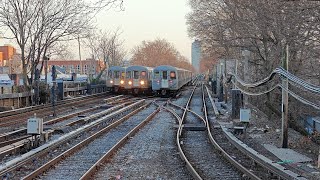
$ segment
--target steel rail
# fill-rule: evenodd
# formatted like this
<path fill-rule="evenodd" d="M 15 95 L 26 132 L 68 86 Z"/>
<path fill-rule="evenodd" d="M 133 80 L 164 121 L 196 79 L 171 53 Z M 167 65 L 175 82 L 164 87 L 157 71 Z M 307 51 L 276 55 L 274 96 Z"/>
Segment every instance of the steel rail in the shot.
<path fill-rule="evenodd" d="M 196 116 L 201 120 L 202 120 L 205 125 L 207 124 L 207 123 L 203 117 L 202 117 L 197 113 L 189 109 L 187 109 L 183 107 L 178 105 L 171 102 L 169 102 L 169 104 L 174 106 L 180 108 L 180 109 L 185 111 L 186 109 L 189 113 L 190 112 Z"/>
<path fill-rule="evenodd" d="M 220 154 L 234 166 L 243 173 L 245 174 L 252 179 L 259 180 L 260 180 L 260 178 L 239 163 L 233 158 L 215 141 L 211 132 L 210 125 L 208 118 L 207 107 L 206 108 L 205 93 L 202 85 L 202 95 L 204 114 L 205 120 L 207 123 L 207 130 L 208 136 L 212 145 L 220 152 Z M 210 97 L 210 95 L 208 89 L 209 88 L 206 88 L 208 96 Z M 215 106 L 214 102 L 212 105 L 213 107 Z M 210 101 L 211 102 L 212 104 L 212 101 Z"/>
<path fill-rule="evenodd" d="M 25 107 L 12 110 L 0 112 L 0 118 L 3 117 L 12 116 L 23 113 L 31 111 L 40 110 L 46 108 L 51 108 L 52 105 L 50 104 L 41 104 L 43 105 L 31 106 Z M 74 102 L 72 101 L 83 99 L 84 97 L 75 97 L 76 98 L 61 100 L 63 101 L 58 101 L 58 103 L 57 105 L 65 104 L 69 102 Z M 100 93 L 92 95 L 86 96 L 85 97 L 87 98 L 93 98 L 101 96 L 108 94 L 104 92 L 105 93 Z"/>
<path fill-rule="evenodd" d="M 48 125 L 56 123 L 72 117 L 85 113 L 90 112 L 92 111 L 100 108 L 100 106 L 96 106 L 96 107 L 91 108 L 80 111 L 73 113 L 61 116 L 62 117 L 58 117 L 48 121 L 46 121 L 42 124 L 44 125 Z M 27 128 L 23 128 L 21 129 L 0 135 L 0 141 L 10 140 L 9 139 L 9 137 L 12 136 L 19 134 L 26 134 L 27 132 Z M 119 106 L 119 108 L 122 108 L 124 106 Z M 113 99 L 116 97 L 113 97 L 109 99 Z"/>
<path fill-rule="evenodd" d="M 144 120 L 135 127 L 126 135 L 117 143 L 104 155 L 85 173 L 83 175 L 80 179 L 81 180 L 87 180 L 92 179 L 94 174 L 99 168 L 103 162 L 104 162 L 113 155 L 115 151 L 116 151 L 121 147 L 133 136 L 143 127 L 149 122 L 151 121 L 156 114 L 160 111 L 160 107 L 159 107 Z"/>
<path fill-rule="evenodd" d="M 93 128 L 111 118 L 113 118 L 124 112 L 136 107 L 139 106 L 145 102 L 145 100 L 141 100 L 137 102 L 117 111 L 113 112 L 105 117 L 99 119 L 84 126 L 79 128 L 76 130 L 62 136 L 61 137 L 46 144 L 37 148 L 30 152 L 24 154 L 20 157 L 16 159 L 14 159 L 10 161 L 0 165 L 0 175 L 2 175 L 7 172 L 12 170 L 21 165 L 22 165 L 28 161 L 32 160 L 33 158 L 43 154 L 56 147 L 66 142 L 84 132 Z"/>
<path fill-rule="evenodd" d="M 215 106 L 213 106 L 214 113 L 216 117 L 219 117 L 220 114 L 217 107 Z M 215 104 L 215 103 L 212 97 L 211 96 L 210 94 L 209 99 L 211 103 L 211 104 Z M 209 95 L 210 93 L 210 92 L 207 86 L 205 86 L 208 93 Z"/>
<path fill-rule="evenodd" d="M 97 132 L 92 135 L 61 154 L 40 167 L 23 178 L 21 179 L 29 180 L 33 179 L 40 175 L 49 169 L 53 166 L 61 161 L 67 157 L 73 154 L 79 150 L 81 148 L 87 145 L 93 141 L 95 139 L 99 137 L 112 129 L 116 127 L 131 117 L 135 114 L 142 110 L 151 104 L 152 103 L 149 103 L 142 106 L 130 113 L 123 117 Z"/>
<path fill-rule="evenodd" d="M 234 146 L 248 157 L 250 158 L 255 162 L 259 164 L 259 165 L 282 178 L 287 179 L 298 179 L 305 180 L 305 178 L 300 176 L 301 175 L 296 174 L 280 165 L 275 163 L 269 159 L 264 156 L 263 156 L 248 146 L 243 143 L 239 144 L 236 137 L 232 136 L 230 132 L 227 132 L 225 128 L 221 127 L 225 135 L 231 144 L 235 145 Z M 210 133 L 212 137 L 211 131 L 208 130 L 208 134 L 210 131 Z M 214 141 L 213 137 L 212 140 L 210 137 L 210 141 Z M 229 159 L 231 158 L 232 160 L 232 157 L 225 157 Z M 217 144 L 217 148 L 219 146 L 215 141 L 215 144 Z M 213 107 L 216 104 L 212 104 Z M 248 176 L 252 176 L 250 175 L 248 174 Z"/>
<path fill-rule="evenodd" d="M 23 148 L 25 145 L 26 140 L 30 142 L 32 140 L 30 136 L 26 137 L 26 138 L 7 146 L 7 147 L 0 148 L 0 158 L 3 157 L 8 154 L 19 151 L 19 149 Z M 99 113 L 94 114 L 90 116 L 82 118 L 76 121 L 79 123 L 80 121 L 84 123 L 87 122 L 88 122 L 101 117 L 105 115 L 120 109 L 125 107 L 125 106 L 129 104 L 129 102 L 123 104 L 116 106 L 115 106 Z M 66 126 L 72 125 L 76 122 L 70 122 L 72 123 L 68 123 Z M 58 122 L 61 121 L 63 120 L 54 120 Z M 66 118 L 64 117 L 60 117 L 64 119 Z M 44 125 L 47 125 L 45 122 Z M 52 123 L 54 122 L 49 122 Z M 26 132 L 26 129 L 25 130 Z"/>
<path fill-rule="evenodd" d="M 202 180 L 201 176 L 198 173 L 187 158 L 185 154 L 182 149 L 180 142 L 180 135 L 183 128 L 182 123 L 182 119 L 172 110 L 166 107 L 164 107 L 167 111 L 174 115 L 174 117 L 178 120 L 179 124 L 179 127 L 177 131 L 176 138 L 176 143 L 178 147 L 179 153 L 179 154 L 181 158 L 186 164 L 186 166 L 189 172 L 190 172 L 194 179 L 201 180 Z"/>
<path fill-rule="evenodd" d="M 184 109 L 184 110 L 183 114 L 181 118 L 177 115 L 177 113 L 170 109 L 166 107 L 164 108 L 167 110 L 175 116 L 179 123 L 179 125 L 176 136 L 176 143 L 178 147 L 180 157 L 186 164 L 186 166 L 189 172 L 190 172 L 194 179 L 201 180 L 202 180 L 201 176 L 199 174 L 187 158 L 181 146 L 180 141 L 180 136 L 182 135 L 182 131 L 184 127 L 183 124 L 183 122 L 186 116 L 186 114 L 189 108 L 190 103 L 195 91 L 196 87 L 195 85 L 194 87 Z"/>
<path fill-rule="evenodd" d="M 33 116 L 34 113 L 38 114 L 38 116 L 44 116 L 48 115 L 48 112 L 51 112 L 51 106 L 44 106 L 41 108 L 25 112 L 26 114 L 17 114 L 10 116 L 5 117 L 1 119 L 0 118 L 0 126 L 4 126 L 3 127 L 11 125 L 21 124 L 26 121 L 23 120 L 23 118 L 27 116 Z M 57 105 L 57 110 L 65 108 L 62 106 L 67 106 L 83 104 L 83 102 L 85 102 L 89 101 L 94 98 L 96 98 L 97 97 L 83 98 L 83 97 L 79 100 L 75 99 L 71 99 L 72 101 L 65 103 L 61 103 Z"/>

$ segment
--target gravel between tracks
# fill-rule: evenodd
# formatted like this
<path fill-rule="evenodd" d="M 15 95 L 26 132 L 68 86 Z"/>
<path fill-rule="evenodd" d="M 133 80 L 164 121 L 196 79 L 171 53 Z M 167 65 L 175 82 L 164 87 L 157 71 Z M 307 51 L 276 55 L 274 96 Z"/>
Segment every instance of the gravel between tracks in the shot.
<path fill-rule="evenodd" d="M 78 179 L 105 153 L 113 146 L 125 135 L 133 128 L 137 125 L 150 114 L 155 110 L 154 106 L 148 108 L 143 110 L 127 120 L 116 128 L 96 139 L 85 147 L 80 150 L 73 155 L 67 158 L 61 163 L 55 166 L 55 168 L 48 172 L 40 179 Z"/>
<path fill-rule="evenodd" d="M 176 134 L 176 130 L 173 126 L 175 125 L 175 120 L 167 111 L 161 111 L 156 115 L 152 121 L 148 124 L 139 132 L 121 149 L 117 153 L 113 159 L 108 163 L 96 174 L 95 179 L 113 179 L 115 178 L 128 179 L 192 179 L 185 167 L 184 164 L 179 156 L 175 140 Z"/>

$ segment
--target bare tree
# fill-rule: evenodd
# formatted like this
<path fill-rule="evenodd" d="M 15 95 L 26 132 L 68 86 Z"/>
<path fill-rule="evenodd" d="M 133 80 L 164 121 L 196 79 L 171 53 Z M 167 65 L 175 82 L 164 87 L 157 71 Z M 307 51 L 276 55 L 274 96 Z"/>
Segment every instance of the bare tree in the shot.
<path fill-rule="evenodd" d="M 86 46 L 90 49 L 92 58 L 95 60 L 103 60 L 103 66 L 100 67 L 100 72 L 97 77 L 96 79 L 99 79 L 107 67 L 118 65 L 122 65 L 125 55 L 126 57 L 126 52 L 123 46 L 123 40 L 119 39 L 121 34 L 120 29 L 118 29 L 112 33 L 104 31 L 101 31 L 97 33 L 93 31 L 85 40 L 85 42 Z"/>
<path fill-rule="evenodd" d="M 320 1 L 314 1 L 258 0 L 219 0 L 215 1 L 205 0 L 188 0 L 192 10 L 187 16 L 187 20 L 189 35 L 201 40 L 204 52 L 207 56 L 211 56 L 219 58 L 230 58 L 241 59 L 240 52 L 245 49 L 251 51 L 250 62 L 252 82 L 258 80 L 269 75 L 274 68 L 280 66 L 285 46 L 289 44 L 289 71 L 302 78 L 319 85 L 320 73 L 319 48 L 320 50 Z M 264 96 L 256 97 L 256 105 L 261 105 L 265 108 L 265 101 L 269 102 L 274 107 L 278 107 L 280 99 L 280 91 L 275 91 Z M 301 89 L 289 86 L 294 92 L 301 93 Z M 298 108 L 299 110 L 291 111 L 295 113 L 304 108 Z M 304 93 L 307 97 L 312 93 Z M 300 104 L 296 103 L 292 108 L 296 107 Z M 313 95 L 313 100 L 318 97 Z M 296 113 L 294 117 L 298 117 Z"/>
<path fill-rule="evenodd" d="M 21 50 L 21 59 L 23 66 L 24 85 L 32 84 L 32 78 L 36 66 L 41 62 L 43 68 L 43 61 L 40 60 L 46 55 L 48 48 L 54 45 L 58 41 L 66 41 L 77 38 L 80 36 L 90 28 L 92 24 L 92 19 L 102 8 L 118 6 L 122 7 L 122 0 L 101 0 L 93 1 L 77 0 L 73 1 L 65 0 L 41 0 L 37 1 L 25 0 L 2 0 L 0 3 L 0 24 L 9 28 L 13 36 L 8 38 L 15 38 Z M 27 76 L 28 72 L 31 74 L 31 78 L 28 83 Z"/>
<path fill-rule="evenodd" d="M 188 61 L 185 57 L 180 55 L 180 54 L 173 45 L 166 40 L 164 39 L 157 39 L 153 41 L 144 41 L 139 45 L 133 48 L 132 52 L 133 56 L 131 60 L 132 63 L 136 65 L 143 65 L 153 67 L 161 65 L 169 65 L 190 69 Z"/>

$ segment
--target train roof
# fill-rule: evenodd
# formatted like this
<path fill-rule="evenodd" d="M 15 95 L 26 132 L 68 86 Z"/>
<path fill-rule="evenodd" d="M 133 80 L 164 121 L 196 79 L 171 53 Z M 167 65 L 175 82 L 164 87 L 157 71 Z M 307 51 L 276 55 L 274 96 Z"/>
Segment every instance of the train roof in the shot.
<path fill-rule="evenodd" d="M 117 66 L 112 66 L 107 69 L 109 70 L 125 70 L 126 68 L 127 67 Z"/>
<path fill-rule="evenodd" d="M 156 70 L 181 70 L 191 72 L 191 71 L 185 69 L 179 68 L 173 66 L 167 65 L 160 65 L 162 66 L 158 66 L 153 69 Z"/>
<path fill-rule="evenodd" d="M 153 70 L 153 68 L 151 67 L 136 65 L 132 66 L 130 66 L 126 68 L 127 71 L 134 70 L 143 70 L 148 71 L 149 70 Z"/>

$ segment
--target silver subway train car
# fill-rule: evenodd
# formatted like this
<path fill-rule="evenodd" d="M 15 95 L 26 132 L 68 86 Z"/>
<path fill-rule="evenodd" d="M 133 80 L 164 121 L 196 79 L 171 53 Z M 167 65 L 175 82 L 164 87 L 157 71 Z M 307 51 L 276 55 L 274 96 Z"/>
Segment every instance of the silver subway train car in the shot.
<path fill-rule="evenodd" d="M 160 65 L 162 66 L 158 66 L 153 69 L 152 86 L 152 91 L 157 95 L 165 96 L 172 95 L 176 94 L 179 89 L 192 81 L 192 73 L 191 71 L 167 65 Z"/>
<path fill-rule="evenodd" d="M 126 69 L 125 67 L 117 66 L 113 66 L 109 68 L 108 67 L 106 82 L 107 89 L 112 92 L 117 93 L 119 93 L 124 89 L 122 88 L 125 83 L 125 77 Z"/>
<path fill-rule="evenodd" d="M 130 66 L 126 68 L 126 81 L 124 85 L 124 89 L 129 93 L 135 94 L 135 95 L 143 93 L 144 94 L 150 93 L 151 91 L 152 80 L 151 82 L 152 74 L 152 72 L 153 68 L 148 67 L 144 66 L 140 66 L 136 65 L 137 66 Z"/>

